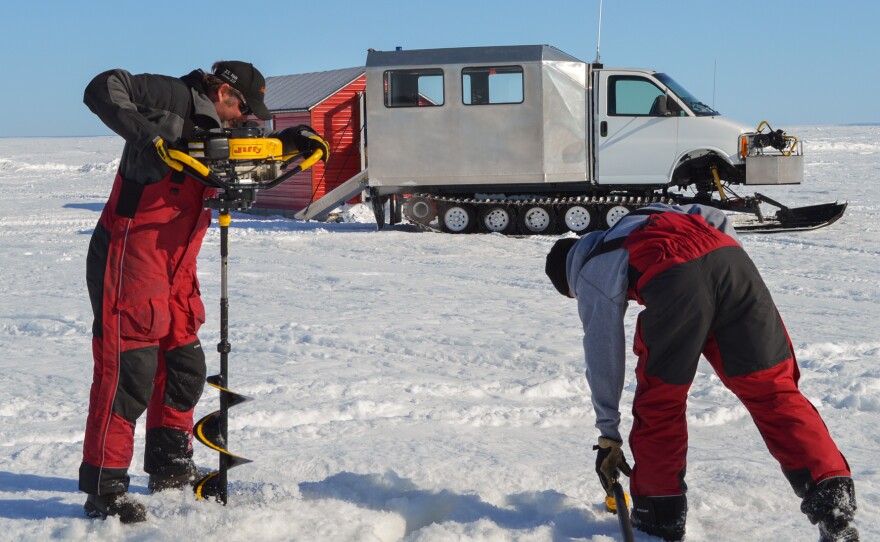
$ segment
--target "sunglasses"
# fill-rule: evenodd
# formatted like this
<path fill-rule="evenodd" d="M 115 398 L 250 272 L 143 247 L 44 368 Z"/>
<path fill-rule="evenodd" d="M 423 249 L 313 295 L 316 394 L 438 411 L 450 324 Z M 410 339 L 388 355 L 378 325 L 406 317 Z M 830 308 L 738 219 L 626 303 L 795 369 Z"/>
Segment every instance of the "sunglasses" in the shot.
<path fill-rule="evenodd" d="M 251 115 L 251 110 L 248 105 L 244 97 L 241 92 L 231 87 L 231 89 L 234 95 L 238 99 L 239 105 L 238 103 L 239 110 L 242 115 Z"/>

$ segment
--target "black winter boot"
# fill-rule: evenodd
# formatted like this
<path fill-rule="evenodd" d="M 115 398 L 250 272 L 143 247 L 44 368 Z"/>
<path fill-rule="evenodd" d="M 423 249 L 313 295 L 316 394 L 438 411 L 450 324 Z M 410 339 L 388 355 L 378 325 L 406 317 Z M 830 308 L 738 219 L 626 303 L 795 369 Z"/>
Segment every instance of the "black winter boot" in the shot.
<path fill-rule="evenodd" d="M 187 432 L 166 427 L 157 427 L 146 430 L 146 438 L 144 460 L 144 470 L 150 475 L 148 486 L 151 493 L 172 489 L 180 489 L 194 484 L 200 477 L 199 471 L 192 459 L 193 454 L 191 442 L 192 438 Z"/>
<path fill-rule="evenodd" d="M 687 500 L 685 495 L 666 497 L 646 497 L 632 495 L 633 505 L 631 516 L 631 521 L 634 528 L 651 535 L 660 537 L 669 542 L 679 541 L 684 539 L 687 510 Z"/>
<path fill-rule="evenodd" d="M 180 489 L 193 486 L 200 478 L 200 473 L 195 463 L 189 460 L 182 472 L 150 474 L 149 479 L 148 486 L 150 493 L 155 493 L 172 489 Z"/>
<path fill-rule="evenodd" d="M 810 489 L 801 504 L 801 511 L 806 514 L 812 523 L 819 524 L 820 542 L 859 542 L 859 533 L 851 523 L 857 508 L 853 480 L 848 477 L 836 477 L 824 480 Z"/>
<path fill-rule="evenodd" d="M 143 504 L 133 501 L 127 493 L 111 493 L 113 494 L 99 495 L 89 494 L 86 502 L 84 506 L 84 511 L 87 517 L 98 519 L 105 519 L 109 516 L 118 516 L 120 522 L 126 524 L 142 522 L 146 520 L 146 510 Z"/>

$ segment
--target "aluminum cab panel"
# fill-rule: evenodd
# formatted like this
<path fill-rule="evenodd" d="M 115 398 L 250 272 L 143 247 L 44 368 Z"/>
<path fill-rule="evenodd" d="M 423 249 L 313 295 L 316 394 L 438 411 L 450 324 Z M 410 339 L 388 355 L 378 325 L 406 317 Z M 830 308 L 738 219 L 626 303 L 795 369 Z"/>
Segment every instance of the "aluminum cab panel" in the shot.
<path fill-rule="evenodd" d="M 545 62 L 542 67 L 543 108 L 545 113 L 543 121 L 544 173 L 559 182 L 587 180 L 587 131 L 588 127 L 586 86 L 587 80 L 586 64 L 577 62 Z"/>
<path fill-rule="evenodd" d="M 540 176 L 541 146 L 534 143 L 541 138 L 542 113 L 535 89 L 527 86 L 524 90 L 524 103 L 475 106 L 462 104 L 460 72 L 465 65 L 445 65 L 444 70 L 444 105 L 435 107 L 385 107 L 383 92 L 383 79 L 386 68 L 367 69 L 367 126 L 369 168 L 374 183 L 379 185 L 398 184 L 437 184 L 438 179 L 444 179 L 450 184 L 473 184 L 475 178 L 511 175 Z M 535 66 L 523 66 L 524 81 L 535 80 Z"/>
<path fill-rule="evenodd" d="M 449 64 L 419 64 L 415 61 L 426 56 L 412 51 L 404 58 L 392 53 L 370 53 L 367 65 L 367 128 L 369 165 L 372 186 L 465 185 L 521 184 L 555 182 L 583 182 L 586 178 L 586 65 L 570 57 L 560 60 L 514 60 L 511 48 L 499 48 L 498 62 L 492 57 L 493 48 L 478 48 L 478 61 Z M 461 69 L 482 66 L 521 65 L 523 72 L 523 104 L 465 105 L 462 101 Z M 387 70 L 440 67 L 444 73 L 444 105 L 436 107 L 386 107 L 384 101 L 384 75 Z M 396 57 L 406 61 L 399 64 L 391 63 Z M 526 47 L 530 51 L 547 49 Z M 453 58 L 462 60 L 461 53 Z"/>

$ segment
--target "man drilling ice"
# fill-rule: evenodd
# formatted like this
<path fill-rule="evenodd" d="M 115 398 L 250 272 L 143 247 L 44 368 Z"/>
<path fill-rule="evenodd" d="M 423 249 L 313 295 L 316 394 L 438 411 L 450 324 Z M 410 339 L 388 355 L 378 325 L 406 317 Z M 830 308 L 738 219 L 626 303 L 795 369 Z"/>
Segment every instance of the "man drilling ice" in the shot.
<path fill-rule="evenodd" d="M 128 495 L 128 471 L 133 455 L 135 422 L 147 411 L 144 463 L 151 493 L 192 484 L 199 473 L 192 459 L 193 411 L 203 391 L 206 373 L 205 355 L 196 333 L 205 319 L 196 271 L 196 259 L 211 216 L 204 203 L 217 192 L 179 169 L 169 157 L 169 149 L 186 149 L 187 141 L 196 133 L 233 127 L 244 122 L 251 113 L 263 121 L 272 118 L 264 102 L 265 78 L 252 64 L 238 61 L 220 61 L 209 74 L 198 69 L 180 78 L 149 74 L 133 75 L 123 70 L 110 70 L 95 77 L 85 90 L 84 101 L 91 111 L 126 142 L 111 193 L 91 239 L 87 260 L 87 284 L 94 315 L 93 332 L 94 371 L 78 488 L 88 494 L 84 512 L 95 519 L 116 516 L 125 524 L 146 520 L 145 507 Z M 276 138 L 304 153 L 319 148 L 327 158 L 327 144 L 306 125 L 283 130 Z"/>

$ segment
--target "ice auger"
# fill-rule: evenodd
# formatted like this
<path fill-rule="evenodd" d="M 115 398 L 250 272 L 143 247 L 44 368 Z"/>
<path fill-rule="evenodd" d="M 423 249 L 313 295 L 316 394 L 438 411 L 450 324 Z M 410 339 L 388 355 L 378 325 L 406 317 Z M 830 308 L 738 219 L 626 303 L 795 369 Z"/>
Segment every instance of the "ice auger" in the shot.
<path fill-rule="evenodd" d="M 218 221 L 220 225 L 221 275 L 220 325 L 221 331 L 220 341 L 217 346 L 220 357 L 220 373 L 207 377 L 207 384 L 220 390 L 220 409 L 209 414 L 198 421 L 194 426 L 193 433 L 198 441 L 219 452 L 219 468 L 196 482 L 193 488 L 198 499 L 212 497 L 225 505 L 227 501 L 227 472 L 229 468 L 251 462 L 251 460 L 235 455 L 227 450 L 228 424 L 228 408 L 246 402 L 249 398 L 231 391 L 227 388 L 228 376 L 228 360 L 231 345 L 228 339 L 228 230 L 232 219 L 222 194 L 219 198 L 207 200 L 206 204 L 211 208 L 219 208 Z"/>
<path fill-rule="evenodd" d="M 618 521 L 621 532 L 623 542 L 634 542 L 634 536 L 629 511 L 629 499 L 620 483 L 615 481 L 612 486 L 614 506 L 613 512 L 618 516 Z M 606 505 L 608 505 L 608 501 L 606 498 Z"/>
<path fill-rule="evenodd" d="M 220 355 L 220 373 L 207 377 L 207 383 L 220 391 L 220 408 L 199 420 L 193 428 L 195 439 L 219 453 L 219 468 L 196 482 L 194 489 L 197 498 L 213 498 L 222 503 L 227 504 L 228 489 L 227 470 L 252 461 L 228 451 L 228 409 L 250 399 L 232 391 L 228 388 L 228 361 L 231 345 L 228 339 L 228 244 L 232 210 L 246 210 L 254 204 L 257 190 L 273 188 L 296 174 L 309 168 L 322 158 L 323 150 L 316 150 L 307 157 L 300 153 L 283 154 L 281 140 L 262 136 L 262 128 L 249 127 L 239 129 L 207 132 L 189 142 L 189 154 L 176 150 L 168 150 L 163 159 L 179 172 L 184 169 L 203 184 L 219 189 L 217 197 L 206 200 L 205 207 L 217 210 L 220 230 L 221 273 L 220 338 L 217 348 Z M 305 158 L 298 165 L 280 175 L 281 169 L 297 158 Z M 161 157 L 164 147 L 160 139 L 157 143 Z"/>

